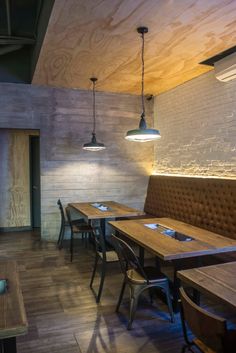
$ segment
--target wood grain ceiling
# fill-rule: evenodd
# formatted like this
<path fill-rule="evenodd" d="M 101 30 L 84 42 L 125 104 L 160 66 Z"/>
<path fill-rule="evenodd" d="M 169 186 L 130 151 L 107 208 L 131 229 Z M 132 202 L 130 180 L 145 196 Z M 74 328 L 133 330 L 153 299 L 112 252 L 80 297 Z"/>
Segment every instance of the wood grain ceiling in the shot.
<path fill-rule="evenodd" d="M 71 88 L 91 89 L 89 78 L 95 75 L 99 80 L 97 86 L 98 90 L 116 92 L 140 94 L 140 58 L 141 40 L 136 31 L 137 26 L 144 25 L 149 26 L 149 32 L 145 37 L 145 89 L 146 93 L 155 95 L 168 90 L 210 70 L 210 67 L 199 65 L 200 62 L 218 53 L 236 45 L 236 0 L 71 0 L 55 0 L 54 6 L 41 52 L 33 79 L 34 84 Z"/>

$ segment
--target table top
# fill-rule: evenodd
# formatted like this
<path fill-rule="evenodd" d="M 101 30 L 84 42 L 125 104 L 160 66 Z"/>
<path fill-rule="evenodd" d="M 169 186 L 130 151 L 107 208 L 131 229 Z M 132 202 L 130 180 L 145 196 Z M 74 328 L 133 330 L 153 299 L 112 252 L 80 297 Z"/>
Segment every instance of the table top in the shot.
<path fill-rule="evenodd" d="M 231 262 L 220 264 L 186 270 L 178 271 L 178 277 L 185 283 L 197 289 L 201 292 L 215 297 L 236 308 L 236 275 L 235 277 L 236 269 L 236 262 Z"/>
<path fill-rule="evenodd" d="M 8 289 L 6 293 L 0 294 L 0 339 L 18 336 L 26 333 L 28 326 L 24 305 L 21 289 L 20 288 L 19 277 L 17 269 L 17 265 L 15 261 L 6 260 L 0 262 L 0 279 L 8 279 Z"/>
<path fill-rule="evenodd" d="M 236 250 L 236 240 L 228 238 L 218 234 L 199 228 L 193 226 L 170 218 L 153 218 L 151 219 L 128 220 L 124 221 L 110 221 L 109 223 L 114 229 L 128 237 L 147 250 L 164 260 L 174 260 L 183 258 L 187 258 L 211 254 L 227 252 Z M 159 224 L 163 226 L 174 230 L 178 232 L 194 238 L 192 241 L 180 241 L 162 234 L 157 230 L 150 229 L 144 225 L 146 224 Z"/>
<path fill-rule="evenodd" d="M 100 202 L 91 202 L 73 203 L 69 203 L 69 206 L 73 207 L 76 210 L 88 219 L 101 219 L 110 218 L 129 217 L 142 215 L 146 215 L 145 214 L 144 212 L 127 206 L 113 201 L 102 201 Z M 94 204 L 99 204 L 107 206 L 109 208 L 106 210 L 100 210 L 100 209 L 93 206 L 91 205 Z"/>

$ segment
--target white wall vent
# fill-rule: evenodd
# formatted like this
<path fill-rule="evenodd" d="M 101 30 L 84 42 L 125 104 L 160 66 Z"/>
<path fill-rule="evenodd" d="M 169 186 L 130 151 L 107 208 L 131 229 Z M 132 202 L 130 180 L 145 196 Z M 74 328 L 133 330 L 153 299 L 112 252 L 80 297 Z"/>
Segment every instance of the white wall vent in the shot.
<path fill-rule="evenodd" d="M 223 82 L 226 82 L 236 79 L 236 53 L 232 53 L 234 54 L 229 55 L 222 59 L 215 62 L 214 65 L 215 71 L 215 75 L 217 79 Z"/>

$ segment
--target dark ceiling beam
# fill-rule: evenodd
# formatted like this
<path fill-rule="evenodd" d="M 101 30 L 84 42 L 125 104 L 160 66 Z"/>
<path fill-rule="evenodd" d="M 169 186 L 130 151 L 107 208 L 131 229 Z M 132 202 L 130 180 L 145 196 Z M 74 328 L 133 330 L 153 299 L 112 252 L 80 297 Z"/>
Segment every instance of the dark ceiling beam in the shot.
<path fill-rule="evenodd" d="M 35 44 L 35 39 L 31 38 L 22 37 L 8 36 L 0 36 L 0 45 L 13 45 L 17 44 L 24 45 L 31 45 Z"/>
<path fill-rule="evenodd" d="M 7 25 L 7 30 L 8 36 L 11 36 L 12 33 L 11 28 L 11 20 L 10 9 L 10 5 L 9 0 L 5 0 L 6 9 Z"/>
<path fill-rule="evenodd" d="M 33 75 L 47 28 L 48 23 L 53 6 L 55 0 L 0 0 L 1 25 L 0 28 L 0 82 L 31 83 Z"/>
<path fill-rule="evenodd" d="M 23 48 L 23 45 L 6 45 L 4 46 L 0 46 L 0 55 L 4 55 L 9 53 Z"/>
<path fill-rule="evenodd" d="M 220 60 L 236 52 L 236 46 L 234 46 L 214 56 L 203 61 L 198 64 L 201 64 L 210 66 L 214 66 L 214 62 L 215 63 Z"/>
<path fill-rule="evenodd" d="M 38 7 L 37 25 L 36 34 L 36 42 L 32 49 L 31 58 L 31 78 L 33 78 L 33 76 L 36 66 L 40 52 L 44 38 L 45 34 L 46 33 L 49 20 L 53 7 L 55 0 L 50 0 L 44 1 L 46 0 L 40 0 L 40 3 L 41 7 Z"/>

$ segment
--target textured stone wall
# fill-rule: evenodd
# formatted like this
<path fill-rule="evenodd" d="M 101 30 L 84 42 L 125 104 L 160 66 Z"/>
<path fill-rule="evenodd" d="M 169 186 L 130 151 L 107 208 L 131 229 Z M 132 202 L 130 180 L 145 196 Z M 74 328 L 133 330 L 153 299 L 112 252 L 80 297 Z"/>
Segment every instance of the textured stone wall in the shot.
<path fill-rule="evenodd" d="M 168 92 L 155 97 L 154 112 L 155 125 L 160 129 L 162 137 L 155 145 L 154 160 L 154 173 L 167 174 L 200 175 L 205 176 L 236 177 L 236 80 L 227 83 L 223 83 L 216 80 L 214 76 L 214 72 L 210 72 L 188 82 Z"/>
<path fill-rule="evenodd" d="M 65 206 L 68 202 L 87 201 L 99 201 L 112 200 L 142 209 L 146 192 L 148 177 L 151 173 L 153 161 L 153 144 L 139 144 L 126 141 L 124 137 L 126 131 L 138 127 L 140 112 L 140 96 L 115 94 L 98 92 L 96 96 L 97 124 L 97 139 L 108 147 L 105 151 L 91 152 L 82 150 L 83 144 L 91 140 L 92 120 L 92 91 L 85 91 L 48 88 L 17 84 L 0 84 L 1 93 L 0 98 L 1 109 L 0 120 L 0 128 L 40 129 L 41 187 L 41 232 L 43 238 L 55 240 L 58 236 L 60 221 L 59 212 L 56 205 L 57 199 L 60 198 Z M 152 125 L 153 111 L 153 103 L 149 102 L 147 106 L 148 125 Z"/>

